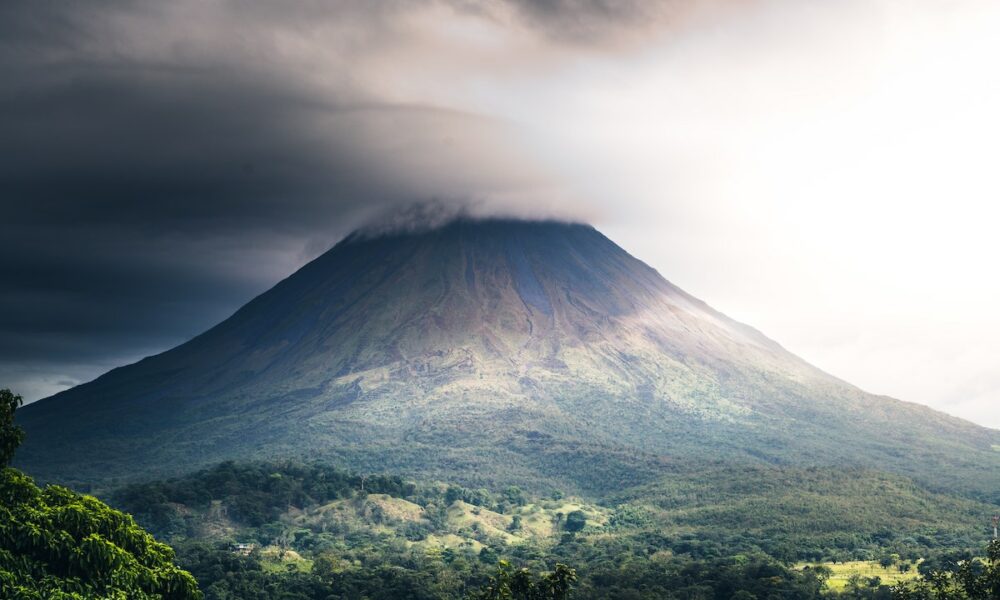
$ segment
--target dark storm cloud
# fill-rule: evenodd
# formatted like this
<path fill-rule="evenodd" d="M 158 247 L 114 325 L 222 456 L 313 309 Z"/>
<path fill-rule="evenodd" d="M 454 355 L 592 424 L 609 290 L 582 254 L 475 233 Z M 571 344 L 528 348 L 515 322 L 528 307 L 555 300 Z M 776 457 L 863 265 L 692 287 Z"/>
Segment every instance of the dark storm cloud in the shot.
<path fill-rule="evenodd" d="M 294 137 L 294 111 L 273 98 L 280 89 L 275 81 L 244 81 L 245 73 L 225 78 L 223 70 L 190 65 L 161 65 L 127 56 L 105 56 L 92 49 L 102 31 L 90 11 L 66 14 L 47 5 L 5 5 L 3 17 L 0 102 L 0 227 L 5 251 L 0 256 L 0 359 L 9 366 L 4 376 L 16 385 L 21 371 L 46 371 L 42 365 L 80 362 L 102 365 L 108 357 L 157 348 L 186 338 L 261 287 L 275 273 L 227 268 L 220 251 L 238 235 L 246 236 L 247 245 L 273 246 L 277 231 L 293 229 L 310 218 L 308 205 L 287 204 L 288 216 L 278 220 L 277 193 L 283 169 L 293 198 L 302 198 L 303 187 L 319 185 L 315 177 L 304 177 L 309 142 Z M 268 163 L 263 173 L 255 167 L 255 160 Z"/>
<path fill-rule="evenodd" d="M 409 65 L 383 74 L 364 60 L 383 49 L 406 45 L 413 34 L 396 26 L 399 15 L 422 5 L 391 2 L 200 3 L 118 2 L 63 3 L 6 1 L 0 9 L 0 254 L 0 384 L 21 385 L 29 398 L 97 373 L 114 361 L 170 347 L 214 323 L 371 216 L 410 203 L 435 198 L 450 202 L 528 185 L 531 170 L 518 163 L 501 125 L 486 118 L 425 103 L 406 103 L 386 97 L 362 79 L 408 75 Z M 511 11 L 555 31 L 564 27 L 557 6 L 523 3 Z M 452 3 L 452 9 L 478 11 L 486 18 L 502 18 L 493 4 Z"/>
<path fill-rule="evenodd" d="M 600 44 L 637 38 L 670 22 L 681 17 L 697 3 L 692 0 L 671 0 L 656 2 L 637 0 L 517 0 L 514 4 L 520 17 L 536 29 L 552 39 L 585 44 Z"/>

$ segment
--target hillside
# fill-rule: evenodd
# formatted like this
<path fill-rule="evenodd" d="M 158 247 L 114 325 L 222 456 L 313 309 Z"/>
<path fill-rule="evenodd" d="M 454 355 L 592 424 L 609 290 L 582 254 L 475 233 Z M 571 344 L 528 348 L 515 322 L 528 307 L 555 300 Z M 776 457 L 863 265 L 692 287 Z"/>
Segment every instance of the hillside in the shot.
<path fill-rule="evenodd" d="M 305 553 L 317 536 L 341 545 L 356 532 L 427 548 L 480 549 L 487 547 L 500 554 L 530 544 L 549 552 L 559 544 L 569 514 L 580 510 L 586 521 L 581 534 L 593 534 L 595 539 L 642 538 L 672 552 L 701 556 L 761 552 L 789 561 L 870 559 L 890 549 L 905 556 L 922 557 L 938 549 L 978 548 L 987 535 L 985 516 L 998 507 L 929 492 L 905 478 L 861 470 L 844 472 L 768 467 L 736 469 L 721 465 L 679 470 L 661 481 L 595 501 L 558 494 L 543 498 L 513 487 L 502 490 L 474 489 L 438 482 L 412 482 L 390 475 L 363 478 L 325 465 L 255 462 L 225 463 L 178 478 L 130 485 L 109 493 L 109 499 L 132 514 L 155 535 L 171 541 L 251 541 L 289 545 Z"/>
<path fill-rule="evenodd" d="M 210 597 L 274 597 L 279 589 L 289 592 L 305 582 L 330 586 L 345 598 L 460 598 L 466 583 L 482 580 L 500 558 L 543 571 L 557 561 L 575 566 L 581 578 L 580 598 L 688 598 L 682 586 L 722 581 L 727 570 L 763 561 L 750 576 L 771 587 L 783 572 L 767 555 L 787 561 L 837 561 L 834 567 L 888 578 L 891 573 L 876 562 L 887 555 L 911 567 L 922 559 L 981 548 L 985 535 L 980 517 L 995 507 L 937 496 L 899 477 L 863 471 L 839 473 L 772 467 L 748 470 L 743 481 L 734 481 L 735 470 L 720 466 L 674 473 L 665 481 L 624 492 L 620 498 L 597 502 L 571 497 L 537 497 L 516 488 L 474 490 L 437 482 L 412 482 L 389 476 L 360 477 L 327 466 L 290 463 L 227 463 L 180 478 L 129 486 L 110 495 L 112 500 L 177 549 L 182 564 L 196 574 Z M 245 544 L 247 558 L 232 550 L 235 543 Z M 800 592 L 780 597 L 817 598 Z M 269 594 L 251 595 L 249 589 L 267 589 Z M 730 598 L 732 591 L 709 597 Z M 330 590 L 309 597 L 330 597 Z"/>
<path fill-rule="evenodd" d="M 38 476 L 99 485 L 177 473 L 230 458 L 301 457 L 476 486 L 517 484 L 540 492 L 556 488 L 598 494 L 658 480 L 670 465 L 703 458 L 764 464 L 876 468 L 913 478 L 934 489 L 951 490 L 996 501 L 1000 488 L 1000 434 L 911 403 L 870 395 L 805 363 L 754 329 L 733 321 L 675 286 L 589 226 L 547 222 L 461 220 L 431 231 L 351 236 L 210 330 L 184 344 L 27 407 L 17 415 L 29 434 L 19 464 Z"/>
<path fill-rule="evenodd" d="M 619 507 L 634 507 L 645 523 L 655 523 L 657 529 L 696 533 L 697 543 L 724 549 L 761 550 L 785 560 L 873 558 L 887 546 L 908 557 L 925 556 L 930 549 L 945 547 L 975 548 L 988 536 L 987 517 L 999 507 L 930 491 L 906 478 L 866 469 L 804 468 L 751 465 L 703 464 L 679 467 L 662 480 L 614 494 L 606 501 Z"/>

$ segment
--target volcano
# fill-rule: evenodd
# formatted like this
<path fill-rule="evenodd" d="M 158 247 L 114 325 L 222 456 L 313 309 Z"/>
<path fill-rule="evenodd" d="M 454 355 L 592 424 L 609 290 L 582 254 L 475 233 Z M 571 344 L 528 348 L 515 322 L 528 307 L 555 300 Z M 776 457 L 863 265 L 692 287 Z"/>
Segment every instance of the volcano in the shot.
<path fill-rule="evenodd" d="M 184 344 L 23 408 L 17 415 L 28 434 L 19 464 L 38 477 L 97 484 L 175 473 L 227 459 L 291 457 L 336 461 L 360 470 L 395 472 L 471 483 L 503 483 L 600 491 L 643 482 L 677 461 L 875 467 L 912 477 L 929 485 L 984 497 L 1000 489 L 1000 433 L 913 404 L 866 393 L 806 363 L 754 329 L 729 318 L 678 288 L 591 227 L 579 224 L 496 220 L 458 220 L 431 230 L 351 235 L 215 327 Z"/>

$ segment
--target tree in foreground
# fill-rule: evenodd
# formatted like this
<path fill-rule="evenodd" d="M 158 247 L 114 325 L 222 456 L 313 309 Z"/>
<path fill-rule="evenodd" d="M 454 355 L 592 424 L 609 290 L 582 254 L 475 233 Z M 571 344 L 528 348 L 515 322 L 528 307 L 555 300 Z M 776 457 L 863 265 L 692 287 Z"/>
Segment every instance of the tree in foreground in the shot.
<path fill-rule="evenodd" d="M 14 424 L 14 414 L 22 401 L 21 397 L 14 394 L 9 389 L 2 389 L 0 393 L 0 467 L 5 467 L 10 463 L 17 448 L 24 440 L 24 430 Z"/>
<path fill-rule="evenodd" d="M 127 515 L 111 508 L 92 496 L 83 495 L 53 484 L 40 489 L 30 477 L 8 466 L 16 449 L 23 439 L 23 431 L 13 423 L 14 413 L 22 399 L 8 390 L 0 390 L 0 597 L 21 600 L 69 600 L 99 598 L 118 600 L 186 600 L 202 598 L 193 576 L 173 565 L 174 553 L 169 546 L 156 541 Z"/>
<path fill-rule="evenodd" d="M 986 560 L 973 559 L 962 561 L 952 570 L 936 570 L 924 574 L 921 580 L 902 584 L 893 588 L 893 600 L 1000 600 L 1000 540 L 995 540 L 987 547 Z"/>
<path fill-rule="evenodd" d="M 506 561 L 500 561 L 497 572 L 479 592 L 471 595 L 471 600 L 566 600 L 577 578 L 575 571 L 563 564 L 557 564 L 553 572 L 536 577 L 527 569 L 515 569 Z"/>

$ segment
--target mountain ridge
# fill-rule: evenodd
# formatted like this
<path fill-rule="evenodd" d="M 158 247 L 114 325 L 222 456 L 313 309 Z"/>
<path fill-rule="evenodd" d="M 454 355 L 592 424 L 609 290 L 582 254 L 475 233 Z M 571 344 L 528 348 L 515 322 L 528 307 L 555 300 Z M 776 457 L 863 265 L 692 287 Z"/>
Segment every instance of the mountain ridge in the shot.
<path fill-rule="evenodd" d="M 941 488 L 958 487 L 979 496 L 1000 490 L 1000 456 L 989 447 L 1000 442 L 1000 433 L 913 404 L 871 395 L 814 367 L 753 328 L 733 320 L 674 285 L 589 226 L 556 222 L 460 219 L 435 229 L 368 236 L 352 235 L 234 313 L 231 317 L 186 343 L 24 408 L 18 416 L 30 434 L 21 460 L 44 477 L 73 473 L 85 481 L 168 472 L 177 465 L 202 466 L 216 459 L 306 454 L 365 467 L 425 475 L 465 473 L 466 481 L 485 480 L 482 471 L 511 471 L 494 478 L 538 487 L 550 479 L 564 485 L 602 489 L 576 454 L 598 456 L 604 472 L 635 473 L 641 483 L 646 462 L 652 478 L 657 461 L 716 456 L 731 460 L 799 464 L 853 463 L 884 467 Z"/>

